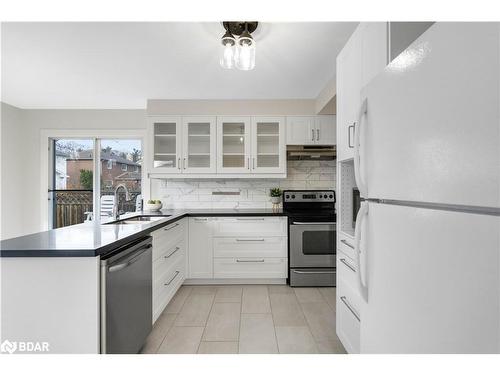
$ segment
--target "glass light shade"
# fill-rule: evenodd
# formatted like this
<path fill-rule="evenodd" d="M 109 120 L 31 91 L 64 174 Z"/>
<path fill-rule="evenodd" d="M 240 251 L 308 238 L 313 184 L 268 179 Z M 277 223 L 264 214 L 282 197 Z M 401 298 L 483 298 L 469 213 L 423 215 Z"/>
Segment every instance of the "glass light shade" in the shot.
<path fill-rule="evenodd" d="M 236 42 L 234 38 L 228 37 L 223 37 L 221 46 L 220 65 L 226 69 L 232 69 L 235 64 L 236 47 Z"/>
<path fill-rule="evenodd" d="M 247 37 L 240 37 L 238 40 L 237 46 L 236 67 L 241 70 L 250 70 L 254 69 L 255 65 L 255 61 L 256 47 L 255 41 L 251 38 Z"/>

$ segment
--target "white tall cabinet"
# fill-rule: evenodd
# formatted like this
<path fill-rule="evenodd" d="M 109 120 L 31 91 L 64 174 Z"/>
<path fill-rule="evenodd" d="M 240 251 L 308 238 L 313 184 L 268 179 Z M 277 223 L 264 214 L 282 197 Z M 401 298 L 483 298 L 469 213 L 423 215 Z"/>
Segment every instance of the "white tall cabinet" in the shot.
<path fill-rule="evenodd" d="M 364 304 L 357 287 L 358 270 L 356 266 L 356 251 L 354 238 L 353 207 L 353 196 L 355 185 L 353 160 L 354 154 L 354 142 L 361 102 L 361 94 L 362 88 L 384 69 L 388 62 L 388 24 L 381 22 L 368 23 L 359 25 L 337 58 L 337 168 L 339 179 L 337 229 L 337 301 L 336 328 L 338 336 L 349 353 L 359 353 L 361 344 L 360 329 L 363 319 L 363 312 Z"/>
<path fill-rule="evenodd" d="M 384 69 L 388 62 L 388 24 L 384 22 L 367 22 L 359 25 L 337 58 L 337 156 L 339 161 L 354 157 L 354 134 L 357 123 L 361 103 L 360 96 L 362 88 Z"/>

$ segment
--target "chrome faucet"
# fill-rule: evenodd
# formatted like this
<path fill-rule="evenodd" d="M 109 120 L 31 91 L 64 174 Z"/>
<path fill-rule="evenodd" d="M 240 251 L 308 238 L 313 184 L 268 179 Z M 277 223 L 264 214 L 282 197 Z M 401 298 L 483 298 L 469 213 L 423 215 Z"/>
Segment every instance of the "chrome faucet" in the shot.
<path fill-rule="evenodd" d="M 118 192 L 119 188 L 123 188 L 125 192 L 125 200 L 130 202 L 131 198 L 131 197 L 129 192 L 127 188 L 124 184 L 119 184 L 115 189 L 114 195 L 115 197 L 113 206 L 113 210 L 112 214 L 114 219 L 117 220 L 119 219 L 120 213 L 118 210 L 119 199 Z"/>

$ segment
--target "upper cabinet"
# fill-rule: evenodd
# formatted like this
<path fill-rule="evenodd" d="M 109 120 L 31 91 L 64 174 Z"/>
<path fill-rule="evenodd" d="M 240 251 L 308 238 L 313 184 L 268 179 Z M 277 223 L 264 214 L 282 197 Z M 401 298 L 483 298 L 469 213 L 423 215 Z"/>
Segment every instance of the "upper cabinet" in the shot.
<path fill-rule="evenodd" d="M 285 126 L 284 117 L 255 117 L 243 116 L 239 117 L 229 116 L 218 117 L 217 125 L 218 129 L 218 142 L 217 173 L 224 174 L 235 174 L 286 173 Z"/>
<path fill-rule="evenodd" d="M 187 173 L 215 173 L 216 169 L 215 157 L 216 143 L 216 124 L 215 117 L 200 116 L 182 117 L 155 116 L 150 118 L 149 127 L 150 139 L 152 147 L 152 164 L 150 172 L 155 173 L 180 174 Z"/>
<path fill-rule="evenodd" d="M 217 173 L 249 173 L 251 168 L 250 155 L 250 147 L 251 121 L 250 117 L 240 116 L 242 117 L 218 117 L 217 122 L 218 143 L 217 160 Z"/>
<path fill-rule="evenodd" d="M 192 178 L 215 177 L 253 177 L 282 178 L 286 177 L 285 117 L 252 116 L 151 116 L 149 120 L 149 139 L 151 143 L 151 160 L 149 164 L 149 173 L 159 175 L 168 174 L 172 177 Z"/>
<path fill-rule="evenodd" d="M 337 58 L 337 156 L 339 161 L 354 157 L 354 137 L 361 104 L 361 90 L 367 84 L 380 72 L 384 69 L 388 62 L 388 24 L 384 22 L 366 22 L 359 25 L 340 53 Z"/>
<path fill-rule="evenodd" d="M 193 117 L 182 117 L 183 142 L 182 146 L 183 156 L 183 173 L 216 173 L 216 117 L 191 116 Z"/>
<path fill-rule="evenodd" d="M 284 117 L 252 117 L 252 129 L 251 133 L 252 145 L 252 171 L 255 173 L 286 173 L 286 167 L 285 122 Z"/>
<path fill-rule="evenodd" d="M 287 137 L 286 144 L 289 145 L 336 145 L 336 115 L 319 115 L 317 116 L 287 116 L 286 121 L 286 133 Z"/>
<path fill-rule="evenodd" d="M 181 173 L 182 166 L 181 139 L 181 117 L 171 117 L 155 116 L 150 119 L 149 128 L 150 140 L 153 152 L 152 159 L 152 171 L 164 173 Z"/>

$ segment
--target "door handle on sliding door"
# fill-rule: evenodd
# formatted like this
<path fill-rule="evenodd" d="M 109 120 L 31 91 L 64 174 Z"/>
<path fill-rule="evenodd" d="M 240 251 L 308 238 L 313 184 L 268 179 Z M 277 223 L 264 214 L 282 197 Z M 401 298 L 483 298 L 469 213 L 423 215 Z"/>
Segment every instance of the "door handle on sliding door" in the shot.
<path fill-rule="evenodd" d="M 361 197 L 368 198 L 367 186 L 360 169 L 361 165 L 361 144 L 362 120 L 364 116 L 367 112 L 367 99 L 364 99 L 359 111 L 358 121 L 355 128 L 354 159 L 354 166 L 355 178 L 356 184 L 360 192 Z"/>
<path fill-rule="evenodd" d="M 363 254 L 363 264 L 361 264 L 361 260 L 362 256 L 361 251 L 361 242 L 362 228 L 364 221 L 368 214 L 368 202 L 362 202 L 356 218 L 355 236 L 355 245 L 356 267 L 358 271 L 357 276 L 358 285 L 361 295 L 365 301 L 368 301 L 368 292 L 366 274 L 366 265 L 367 259 L 366 254 Z"/>

